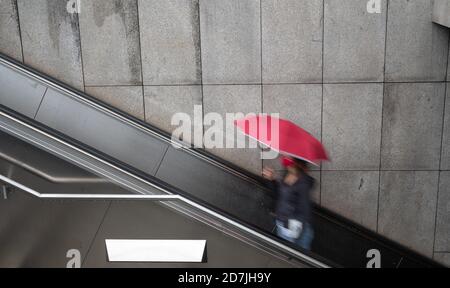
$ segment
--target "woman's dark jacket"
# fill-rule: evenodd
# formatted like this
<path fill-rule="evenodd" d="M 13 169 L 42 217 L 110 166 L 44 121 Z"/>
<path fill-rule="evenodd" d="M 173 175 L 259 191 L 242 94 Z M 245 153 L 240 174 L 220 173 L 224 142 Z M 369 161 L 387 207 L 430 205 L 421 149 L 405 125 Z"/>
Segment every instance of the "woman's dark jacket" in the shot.
<path fill-rule="evenodd" d="M 271 189 L 275 192 L 276 201 L 275 208 L 275 212 L 277 220 L 282 221 L 286 226 L 288 219 L 296 219 L 304 223 L 311 223 L 311 214 L 312 206 L 310 198 L 310 194 L 314 185 L 315 179 L 304 173 L 299 180 L 291 186 L 281 181 L 269 181 L 268 186 Z"/>

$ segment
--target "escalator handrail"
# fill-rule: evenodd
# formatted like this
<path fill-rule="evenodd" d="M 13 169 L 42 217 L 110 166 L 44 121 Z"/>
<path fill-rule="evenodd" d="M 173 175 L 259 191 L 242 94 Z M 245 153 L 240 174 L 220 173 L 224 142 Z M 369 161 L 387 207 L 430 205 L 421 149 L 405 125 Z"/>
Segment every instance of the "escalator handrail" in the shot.
<path fill-rule="evenodd" d="M 26 186 L 0 174 L 0 181 L 8 184 L 14 187 L 41 199 L 78 199 L 101 200 L 141 200 L 164 201 L 180 201 L 212 217 L 228 224 L 261 240 L 300 258 L 303 261 L 318 268 L 329 268 L 329 266 L 317 260 L 283 244 L 273 239 L 253 230 L 222 215 L 207 208 L 180 195 L 143 195 L 111 194 L 55 194 L 51 193 L 47 194 L 38 192 Z"/>
<path fill-rule="evenodd" d="M 18 160 L 1 152 L 0 153 L 0 159 L 6 160 L 6 161 L 18 166 L 19 167 L 48 181 L 55 184 L 92 184 L 105 183 L 109 183 L 109 181 L 105 179 L 97 177 L 61 177 L 52 175 L 41 170 L 28 164 Z"/>

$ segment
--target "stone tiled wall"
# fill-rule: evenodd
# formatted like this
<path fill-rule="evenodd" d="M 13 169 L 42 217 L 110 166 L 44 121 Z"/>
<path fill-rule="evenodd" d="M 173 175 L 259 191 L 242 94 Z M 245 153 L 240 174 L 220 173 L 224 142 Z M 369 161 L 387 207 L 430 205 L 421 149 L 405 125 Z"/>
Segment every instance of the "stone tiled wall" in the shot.
<path fill-rule="evenodd" d="M 450 28 L 450 1 L 446 0 L 434 0 L 433 20 L 434 22 L 439 24 Z"/>
<path fill-rule="evenodd" d="M 381 0 L 381 13 L 369 14 L 366 10 L 367 0 L 113 0 L 81 1 L 81 14 L 68 14 L 63 0 L 0 0 L 0 51 L 165 130 L 171 131 L 170 118 L 175 111 L 193 114 L 193 104 L 203 104 L 203 112 L 277 112 L 301 125 L 324 142 L 333 161 L 314 169 L 313 174 L 319 181 L 313 196 L 316 202 L 421 253 L 450 265 L 450 118 L 449 29 L 432 23 L 433 0 Z M 260 173 L 263 164 L 278 167 L 275 161 L 260 161 L 257 149 L 228 150 L 213 149 L 212 152 L 255 173 Z"/>

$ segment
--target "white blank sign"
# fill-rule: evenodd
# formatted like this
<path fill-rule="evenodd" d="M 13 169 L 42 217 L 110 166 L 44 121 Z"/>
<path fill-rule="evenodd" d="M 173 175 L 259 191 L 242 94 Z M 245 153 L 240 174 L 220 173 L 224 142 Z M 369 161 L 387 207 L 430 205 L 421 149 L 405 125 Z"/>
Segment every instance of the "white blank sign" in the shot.
<path fill-rule="evenodd" d="M 154 240 L 140 239 L 136 240 L 114 239 L 105 239 L 108 257 L 110 262 L 202 262 L 206 246 L 206 240 Z"/>

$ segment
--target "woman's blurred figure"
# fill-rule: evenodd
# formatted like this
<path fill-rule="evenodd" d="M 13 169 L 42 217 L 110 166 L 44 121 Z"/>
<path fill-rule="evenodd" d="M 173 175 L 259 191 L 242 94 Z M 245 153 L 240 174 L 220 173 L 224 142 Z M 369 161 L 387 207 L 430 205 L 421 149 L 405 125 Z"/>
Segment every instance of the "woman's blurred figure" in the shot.
<path fill-rule="evenodd" d="M 263 168 L 263 177 L 270 181 L 271 189 L 276 192 L 276 206 L 275 211 L 276 217 L 277 235 L 282 238 L 296 244 L 306 250 L 311 250 L 311 246 L 314 235 L 312 224 L 311 209 L 311 203 L 310 194 L 314 185 L 314 178 L 308 175 L 307 162 L 299 159 L 287 156 L 280 156 L 281 163 L 286 169 L 286 173 L 281 180 L 276 180 L 273 168 Z"/>

